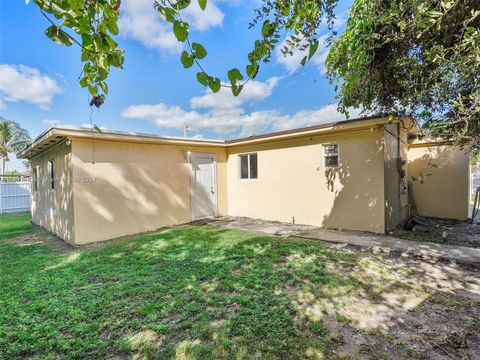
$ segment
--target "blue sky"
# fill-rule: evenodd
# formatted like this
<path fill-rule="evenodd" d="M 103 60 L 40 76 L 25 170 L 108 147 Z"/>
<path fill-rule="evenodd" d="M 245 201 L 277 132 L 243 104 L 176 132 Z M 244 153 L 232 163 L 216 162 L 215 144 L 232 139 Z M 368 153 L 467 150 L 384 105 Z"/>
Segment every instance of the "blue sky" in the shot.
<path fill-rule="evenodd" d="M 33 3 L 26 6 L 23 0 L 0 0 L 0 115 L 18 122 L 35 137 L 53 124 L 84 126 L 89 124 L 91 115 L 94 123 L 107 129 L 140 132 L 174 136 L 182 136 L 184 122 L 190 127 L 189 136 L 225 139 L 311 125 L 341 119 L 341 115 L 337 114 L 333 88 L 325 78 L 323 65 L 327 50 L 321 48 L 312 62 L 305 67 L 297 68 L 303 55 L 285 58 L 278 52 L 269 64 L 263 64 L 259 76 L 245 88 L 240 97 L 235 98 L 226 91 L 213 95 L 195 81 L 196 68 L 185 70 L 179 60 L 181 45 L 175 42 L 168 25 L 162 22 L 151 6 L 151 0 L 124 0 L 121 7 L 120 34 L 116 40 L 125 50 L 124 70 L 113 69 L 108 80 L 110 90 L 105 105 L 98 111 L 89 109 L 87 91 L 79 87 L 77 80 L 81 70 L 80 51 L 77 46 L 66 48 L 50 41 L 44 34 L 47 23 Z M 226 79 L 226 72 L 233 67 L 245 68 L 247 54 L 260 29 L 248 29 L 248 23 L 259 0 L 230 1 L 224 0 L 209 0 L 206 13 L 201 13 L 196 4 L 184 15 L 192 22 L 191 38 L 205 46 L 209 54 L 203 63 L 210 73 Z M 344 24 L 351 1 L 341 1 L 337 9 L 338 28 Z M 9 170 L 22 169 L 22 161 L 11 160 Z"/>

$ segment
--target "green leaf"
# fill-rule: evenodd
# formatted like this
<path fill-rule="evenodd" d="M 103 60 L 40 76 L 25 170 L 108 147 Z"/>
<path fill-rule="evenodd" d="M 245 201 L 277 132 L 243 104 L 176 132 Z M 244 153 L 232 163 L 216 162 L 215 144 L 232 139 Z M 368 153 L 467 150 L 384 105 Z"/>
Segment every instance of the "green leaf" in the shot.
<path fill-rule="evenodd" d="M 309 60 L 313 57 L 317 50 L 319 46 L 319 41 L 316 39 L 310 43 L 309 51 L 309 55 L 308 56 Z"/>
<path fill-rule="evenodd" d="M 99 87 L 95 86 L 88 85 L 88 89 L 90 93 L 92 96 L 96 96 L 98 93 L 98 88 Z"/>
<path fill-rule="evenodd" d="M 306 63 L 308 59 L 308 56 L 306 56 L 300 61 L 302 62 L 300 62 L 303 67 Z"/>
<path fill-rule="evenodd" d="M 110 33 L 114 35 L 118 35 L 119 31 L 118 26 L 116 22 L 116 21 L 111 20 L 107 22 L 107 28 Z"/>
<path fill-rule="evenodd" d="M 271 28 L 271 24 L 269 20 L 266 20 L 263 25 L 262 28 L 261 32 L 263 37 L 267 37 L 269 35 Z"/>
<path fill-rule="evenodd" d="M 194 57 L 187 52 L 188 51 L 183 51 L 181 55 L 181 61 L 184 68 L 190 68 L 194 63 Z"/>
<path fill-rule="evenodd" d="M 219 78 L 217 78 L 209 77 L 208 85 L 211 90 L 215 93 L 217 93 L 221 88 L 221 82 Z"/>
<path fill-rule="evenodd" d="M 68 0 L 69 6 L 71 10 L 75 10 L 75 11 L 84 9 L 85 3 L 85 2 L 81 0 Z"/>
<path fill-rule="evenodd" d="M 122 67 L 124 60 L 124 50 L 122 49 L 115 49 L 108 54 L 107 55 L 107 59 L 109 64 L 115 67 L 120 68 Z"/>
<path fill-rule="evenodd" d="M 50 25 L 45 31 L 45 35 L 51 39 L 52 40 L 64 46 L 70 46 L 74 43 L 73 41 L 65 32 L 54 25 Z"/>
<path fill-rule="evenodd" d="M 207 53 L 207 52 L 203 46 L 201 44 L 193 42 L 192 44 L 192 48 L 194 52 L 195 57 L 199 59 L 202 59 L 206 57 Z"/>
<path fill-rule="evenodd" d="M 178 41 L 183 42 L 187 39 L 188 35 L 188 23 L 182 22 L 175 20 L 173 26 L 173 30 L 174 34 Z"/>
<path fill-rule="evenodd" d="M 90 52 L 84 49 L 82 49 L 81 54 L 81 61 L 84 62 L 90 59 Z"/>
<path fill-rule="evenodd" d="M 228 71 L 228 78 L 229 78 L 231 85 L 236 84 L 237 81 L 241 81 L 243 79 L 243 75 L 241 73 L 237 68 L 234 68 Z"/>
<path fill-rule="evenodd" d="M 242 90 L 243 89 L 243 85 L 239 85 L 233 84 L 231 88 L 232 92 L 232 93 L 234 96 L 238 96 Z"/>
<path fill-rule="evenodd" d="M 196 76 L 197 77 L 197 81 L 201 84 L 205 86 L 208 86 L 209 81 L 208 79 L 208 75 L 203 72 L 198 72 Z"/>
<path fill-rule="evenodd" d="M 246 70 L 247 76 L 253 79 L 255 78 L 257 74 L 259 69 L 259 65 L 257 64 L 249 64 L 251 65 L 247 65 Z"/>
<path fill-rule="evenodd" d="M 107 46 L 111 48 L 116 48 L 118 44 L 110 37 L 108 36 L 104 36 L 104 38 L 105 42 L 109 45 Z"/>
<path fill-rule="evenodd" d="M 86 87 L 88 84 L 88 79 L 86 77 L 82 77 L 79 83 L 82 88 Z"/>
<path fill-rule="evenodd" d="M 100 81 L 102 82 L 99 82 L 99 85 L 101 89 L 102 89 L 105 94 L 108 94 L 108 86 L 104 81 Z"/>
<path fill-rule="evenodd" d="M 284 4 L 281 9 L 283 15 L 286 17 L 289 15 L 290 11 L 290 1 L 285 1 Z"/>
<path fill-rule="evenodd" d="M 108 72 L 108 68 L 103 68 L 99 67 L 98 70 L 98 80 L 101 81 L 105 80 L 108 76 L 109 70 Z"/>
<path fill-rule="evenodd" d="M 102 130 L 95 124 L 93 124 L 93 129 L 97 132 L 101 134 L 103 134 Z"/>
<path fill-rule="evenodd" d="M 100 35 L 96 34 L 93 37 L 93 43 L 96 50 L 97 51 L 102 51 L 104 47 L 104 45 Z"/>
<path fill-rule="evenodd" d="M 44 0 L 38 2 L 43 3 L 42 7 L 50 13 L 55 16 L 55 18 L 59 19 L 64 17 L 64 15 L 68 13 L 66 9 L 61 6 L 65 6 L 64 5 L 68 6 L 68 4 L 59 4 L 59 2 L 48 1 L 48 2 Z"/>
<path fill-rule="evenodd" d="M 167 21 L 173 23 L 175 20 L 176 11 L 173 9 L 169 7 L 159 6 L 158 9 L 159 14 Z"/>
<path fill-rule="evenodd" d="M 198 0 L 198 3 L 201 9 L 204 10 L 205 10 L 205 9 L 207 5 L 207 0 Z"/>
<path fill-rule="evenodd" d="M 184 9 L 190 5 L 191 1 L 192 0 L 178 0 L 176 3 L 172 4 L 172 7 L 177 10 L 181 10 Z"/>

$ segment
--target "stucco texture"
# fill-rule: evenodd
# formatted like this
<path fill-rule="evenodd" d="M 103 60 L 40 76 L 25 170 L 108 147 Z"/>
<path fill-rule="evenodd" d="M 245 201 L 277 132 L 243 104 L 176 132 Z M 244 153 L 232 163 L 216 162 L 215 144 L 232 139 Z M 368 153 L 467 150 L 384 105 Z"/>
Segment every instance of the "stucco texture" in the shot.
<path fill-rule="evenodd" d="M 75 229 L 77 244 L 84 244 L 157 229 L 161 227 L 185 223 L 191 220 L 190 204 L 191 200 L 190 180 L 191 176 L 191 167 L 186 158 L 186 151 L 212 153 L 217 155 L 217 183 L 218 215 L 226 215 L 227 210 L 226 197 L 226 157 L 224 149 L 171 146 L 94 140 L 72 139 L 72 163 L 74 178 L 95 178 L 92 182 L 73 182 L 75 214 Z"/>
<path fill-rule="evenodd" d="M 409 149 L 408 156 L 408 170 L 410 175 L 420 180 L 420 174 L 424 175 L 424 182 L 422 183 L 418 180 L 411 183 L 409 191 L 410 199 L 415 211 L 421 216 L 450 219 L 465 220 L 468 218 L 469 190 L 469 157 L 466 152 L 458 148 L 451 146 L 414 145 Z"/>
<path fill-rule="evenodd" d="M 139 135 L 135 136 L 113 133 L 98 137 L 81 130 L 51 131 L 41 138 L 33 151 L 47 151 L 31 160 L 40 178 L 49 178 L 49 160 L 55 159 L 55 171 L 59 180 L 55 191 L 50 190 L 48 181 L 41 182 L 38 191 L 33 194 L 32 209 L 34 222 L 50 230 L 68 242 L 80 245 L 155 230 L 161 227 L 187 223 L 192 220 L 192 166 L 186 153 L 214 154 L 216 161 L 216 215 L 243 216 L 253 218 L 318 226 L 327 228 L 356 230 L 383 233 L 395 227 L 415 211 L 424 216 L 465 220 L 468 215 L 468 156 L 456 147 L 409 143 L 406 138 L 411 127 L 404 127 L 402 122 L 382 118 L 344 124 L 338 127 L 311 129 L 303 133 L 282 133 L 269 137 L 254 137 L 232 142 L 211 141 L 197 142 L 181 139 L 170 139 Z M 240 154 L 257 153 L 258 175 L 257 179 L 240 179 Z M 322 145 L 338 144 L 339 167 L 324 167 Z M 425 177 L 425 183 L 414 182 L 407 186 L 408 179 L 421 173 L 432 175 Z M 401 179 L 399 158 L 408 160 L 408 164 L 404 165 L 405 177 Z M 59 145 L 51 144 L 51 137 L 65 141 Z"/>
<path fill-rule="evenodd" d="M 70 243 L 75 243 L 74 219 L 74 210 L 73 195 L 71 179 L 72 175 L 71 152 L 71 147 L 64 143 L 45 153 L 31 160 L 32 169 L 36 169 L 38 178 L 38 191 L 32 190 L 32 222 L 47 229 L 61 238 Z M 51 190 L 50 171 L 49 160 L 54 160 L 55 186 L 55 190 Z"/>
<path fill-rule="evenodd" d="M 399 123 L 385 125 L 384 142 L 384 176 L 385 182 L 384 186 L 385 202 L 385 230 L 390 230 L 394 228 L 401 222 L 405 220 L 409 217 L 408 199 L 408 168 L 407 163 L 408 155 L 407 132 L 403 126 Z M 402 178 L 399 170 L 402 169 L 404 174 Z"/>
<path fill-rule="evenodd" d="M 279 141 L 268 144 L 232 147 L 228 149 L 228 214 L 234 216 L 244 216 L 261 219 L 288 222 L 294 218 L 296 223 L 314 225 L 323 227 L 384 232 L 384 176 L 383 131 L 364 130 L 341 134 L 308 137 L 296 140 Z M 258 179 L 246 180 L 240 179 L 238 170 L 239 164 L 239 154 L 256 152 L 258 156 Z M 339 168 L 324 168 L 322 156 L 322 144 L 339 144 Z"/>

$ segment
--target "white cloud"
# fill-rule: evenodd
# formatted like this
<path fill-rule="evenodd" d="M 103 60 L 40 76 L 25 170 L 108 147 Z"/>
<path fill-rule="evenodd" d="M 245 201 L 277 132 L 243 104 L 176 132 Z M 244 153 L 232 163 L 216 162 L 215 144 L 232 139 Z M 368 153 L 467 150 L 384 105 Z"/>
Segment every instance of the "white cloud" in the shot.
<path fill-rule="evenodd" d="M 45 75 L 42 75 L 38 69 L 33 68 L 22 65 L 14 66 L 16 65 L 0 64 L 0 107 L 5 108 L 5 103 L 9 102 L 26 101 L 38 105 L 43 109 L 48 109 L 52 102 L 55 95 L 61 93 L 62 91 L 55 79 Z"/>
<path fill-rule="evenodd" d="M 180 107 L 163 103 L 134 105 L 125 109 L 122 115 L 127 118 L 137 118 L 151 121 L 160 128 L 182 130 L 185 123 L 189 126 L 191 133 L 205 131 L 225 137 L 247 136 L 266 132 L 283 130 L 336 121 L 344 119 L 343 115 L 339 114 L 336 109 L 336 104 L 327 105 L 319 109 L 301 111 L 291 115 L 283 114 L 277 110 L 266 110 L 247 113 L 242 106 L 248 102 L 262 100 L 270 96 L 279 79 L 271 78 L 264 82 L 256 81 L 249 82 L 244 89 L 245 93 L 237 98 L 230 98 L 226 89 L 216 94 L 209 92 L 202 96 L 191 98 L 191 110 L 186 110 Z M 359 111 L 351 111 L 351 117 L 358 116 Z"/>
<path fill-rule="evenodd" d="M 81 127 L 86 128 L 93 129 L 94 125 L 95 125 L 97 124 L 83 123 L 81 126 Z M 100 126 L 96 125 L 98 126 L 100 130 L 104 131 L 108 130 L 108 128 L 104 126 Z"/>
<path fill-rule="evenodd" d="M 275 131 L 287 130 L 289 129 L 310 126 L 324 123 L 328 123 L 343 120 L 345 120 L 345 116 L 337 111 L 337 104 L 330 104 L 321 108 L 313 110 L 306 110 L 297 112 L 290 116 L 285 116 L 273 123 L 272 129 Z M 350 118 L 360 117 L 361 111 L 357 109 L 349 109 L 349 114 Z"/>
<path fill-rule="evenodd" d="M 130 0 L 122 3 L 121 8 L 121 15 L 118 22 L 120 34 L 124 36 L 141 42 L 145 47 L 153 49 L 164 50 L 172 52 L 179 52 L 182 46 L 176 39 L 171 29 L 170 24 L 162 20 L 158 13 L 154 10 L 152 1 L 148 0 Z"/>
<path fill-rule="evenodd" d="M 50 127 L 53 127 L 61 124 L 63 123 L 59 120 L 53 119 L 44 119 L 43 118 L 42 123 Z"/>
<path fill-rule="evenodd" d="M 121 8 L 121 15 L 119 19 L 119 25 L 120 35 L 139 41 L 147 48 L 174 53 L 180 52 L 182 48 L 182 44 L 177 41 L 171 29 L 171 24 L 162 19 L 160 15 L 155 11 L 151 0 L 129 0 L 122 2 Z M 204 31 L 216 26 L 220 26 L 223 22 L 224 15 L 216 5 L 214 1 L 210 0 L 207 4 L 207 8 L 203 11 L 200 9 L 197 1 L 193 1 L 191 5 L 183 11 L 184 18 L 189 21 L 193 29 L 200 31 Z"/>
<path fill-rule="evenodd" d="M 122 114 L 124 117 L 131 118 L 148 119 L 154 121 L 157 126 L 167 128 L 182 126 L 185 122 L 190 123 L 190 122 L 194 123 L 200 119 L 201 115 L 194 111 L 186 112 L 178 106 L 172 106 L 162 103 L 150 105 L 149 104 L 129 106 Z"/>
<path fill-rule="evenodd" d="M 61 126 L 72 127 L 78 127 L 78 125 L 65 123 L 60 120 L 52 119 L 43 119 L 41 122 L 49 127 Z M 79 127 L 92 129 L 93 125 L 89 123 L 82 123 Z M 108 130 L 108 128 L 104 126 L 99 126 L 99 128 L 103 131 Z"/>
<path fill-rule="evenodd" d="M 213 0 L 209 0 L 204 11 L 199 6 L 198 1 L 192 1 L 191 5 L 186 8 L 183 12 L 182 17 L 189 22 L 193 29 L 200 31 L 204 31 L 208 30 L 213 27 L 220 26 L 223 24 L 224 15 L 218 7 Z"/>
<path fill-rule="evenodd" d="M 151 105 L 147 104 L 135 105 L 126 108 L 122 115 L 127 118 L 134 118 L 152 121 L 157 126 L 161 128 L 182 130 L 185 123 L 187 123 L 191 132 L 206 131 L 223 136 L 240 137 L 272 131 L 278 131 L 343 120 L 346 118 L 336 110 L 336 104 L 330 104 L 318 109 L 301 111 L 288 116 L 276 110 L 269 110 L 247 113 L 241 108 L 226 110 L 219 110 L 215 109 L 202 113 L 193 110 L 188 111 L 176 106 L 172 106 L 162 103 Z M 359 111 L 354 110 L 349 112 L 351 117 L 359 116 Z"/>
<path fill-rule="evenodd" d="M 242 129 L 241 133 L 249 132 L 261 122 L 265 123 L 267 116 L 261 112 L 257 112 L 246 115 L 242 106 L 245 102 L 259 101 L 269 97 L 280 79 L 276 77 L 272 77 L 264 82 L 252 80 L 245 84 L 244 89 L 238 97 L 234 97 L 229 88 L 223 88 L 217 93 L 213 93 L 209 90 L 205 90 L 205 94 L 191 99 L 190 103 L 192 110 L 185 110 L 178 106 L 173 106 L 162 103 L 151 105 L 147 104 L 130 106 L 123 112 L 123 117 L 145 119 L 152 121 L 159 127 L 173 129 L 181 129 L 186 122 L 192 131 L 200 131 L 204 130 L 223 135 L 232 134 Z M 196 111 L 203 108 L 204 112 Z"/>
<path fill-rule="evenodd" d="M 213 93 L 209 90 L 206 90 L 204 95 L 197 97 L 195 97 L 190 100 L 190 104 L 193 109 L 207 108 L 220 109 L 230 109 L 239 107 L 249 101 L 257 101 L 262 100 L 270 96 L 274 87 L 278 84 L 280 77 L 273 77 L 264 82 L 252 80 L 245 84 L 243 90 L 237 97 L 233 96 L 231 90 L 228 88 L 222 87 L 218 93 Z"/>

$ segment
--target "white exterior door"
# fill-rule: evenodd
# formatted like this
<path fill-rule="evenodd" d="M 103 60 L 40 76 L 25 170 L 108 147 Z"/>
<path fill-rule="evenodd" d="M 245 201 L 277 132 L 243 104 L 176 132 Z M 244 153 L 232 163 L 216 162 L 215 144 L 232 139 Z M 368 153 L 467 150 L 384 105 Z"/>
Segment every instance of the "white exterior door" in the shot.
<path fill-rule="evenodd" d="M 194 220 L 211 217 L 215 216 L 217 207 L 216 182 L 216 163 L 215 156 L 210 154 L 192 154 L 191 160 L 192 170 L 192 220 Z"/>

